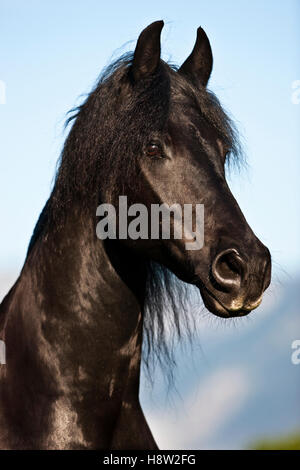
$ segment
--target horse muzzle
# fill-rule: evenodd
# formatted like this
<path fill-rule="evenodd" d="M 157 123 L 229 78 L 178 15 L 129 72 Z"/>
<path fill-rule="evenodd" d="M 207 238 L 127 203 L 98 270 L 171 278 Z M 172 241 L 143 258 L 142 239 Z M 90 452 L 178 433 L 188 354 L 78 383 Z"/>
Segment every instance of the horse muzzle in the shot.
<path fill-rule="evenodd" d="M 264 292 L 270 284 L 271 276 L 271 259 L 269 251 L 264 245 L 260 244 L 259 248 L 251 260 L 253 262 L 246 261 L 245 257 L 241 256 L 239 251 L 234 248 L 228 248 L 219 252 L 215 257 L 212 263 L 208 278 L 209 282 L 203 282 L 200 278 L 194 283 L 199 287 L 203 301 L 207 309 L 217 316 L 228 318 L 245 316 L 260 305 Z"/>

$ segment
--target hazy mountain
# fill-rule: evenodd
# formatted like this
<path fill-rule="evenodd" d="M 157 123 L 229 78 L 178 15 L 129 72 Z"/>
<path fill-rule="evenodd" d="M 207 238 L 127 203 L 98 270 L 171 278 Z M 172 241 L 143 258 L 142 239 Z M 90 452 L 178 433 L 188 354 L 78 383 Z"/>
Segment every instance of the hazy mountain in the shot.
<path fill-rule="evenodd" d="M 200 331 L 200 340 L 191 355 L 179 349 L 176 353 L 178 364 L 178 373 L 177 386 L 180 396 L 173 393 L 167 394 L 159 373 L 152 393 L 144 386 L 141 396 L 145 412 L 157 441 L 161 448 L 193 449 L 202 448 L 244 448 L 261 437 L 276 437 L 300 429 L 300 365 L 292 365 L 291 356 L 293 351 L 291 347 L 293 341 L 300 338 L 300 279 L 298 278 L 278 287 L 272 286 L 264 304 L 247 318 L 229 322 L 229 328 L 223 320 L 216 329 L 213 321 L 206 321 Z"/>

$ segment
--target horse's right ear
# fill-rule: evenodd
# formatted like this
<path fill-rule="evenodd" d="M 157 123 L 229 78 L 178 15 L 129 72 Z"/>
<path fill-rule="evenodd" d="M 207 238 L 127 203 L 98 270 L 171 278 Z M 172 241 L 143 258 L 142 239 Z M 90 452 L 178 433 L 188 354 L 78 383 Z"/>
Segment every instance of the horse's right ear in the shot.
<path fill-rule="evenodd" d="M 164 25 L 164 21 L 156 21 L 144 29 L 139 36 L 135 50 L 131 70 L 132 76 L 135 82 L 152 75 L 157 69 L 160 61 L 160 54 L 161 50 L 160 43 L 160 37 L 161 31 Z"/>

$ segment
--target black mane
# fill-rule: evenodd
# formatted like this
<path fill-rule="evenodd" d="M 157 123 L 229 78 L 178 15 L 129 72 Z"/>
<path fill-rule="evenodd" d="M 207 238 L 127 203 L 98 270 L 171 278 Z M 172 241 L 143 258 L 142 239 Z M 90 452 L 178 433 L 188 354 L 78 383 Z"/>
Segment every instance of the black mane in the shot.
<path fill-rule="evenodd" d="M 146 136 L 153 130 L 162 130 L 169 114 L 169 107 L 171 96 L 184 95 L 192 97 L 198 110 L 225 142 L 230 154 L 236 157 L 241 154 L 236 130 L 232 122 L 224 111 L 215 95 L 203 87 L 197 87 L 177 72 L 177 66 L 161 62 L 160 69 L 154 78 L 143 84 L 135 94 L 131 94 L 131 99 L 126 101 L 124 105 L 120 103 L 121 89 L 125 87 L 132 63 L 133 53 L 127 53 L 115 61 L 104 70 L 92 91 L 82 105 L 70 111 L 66 126 L 73 122 L 62 152 L 55 182 L 51 205 L 54 215 L 78 197 L 91 208 L 90 202 L 99 203 L 99 188 L 103 186 L 112 188 L 120 193 L 122 189 L 120 185 L 125 176 L 134 174 L 136 157 Z M 130 139 L 126 138 L 130 134 Z"/>
<path fill-rule="evenodd" d="M 95 218 L 96 208 L 101 201 L 101 196 L 106 189 L 122 194 L 122 180 L 138 181 L 136 158 L 145 139 L 151 132 L 163 129 L 169 113 L 170 100 L 178 97 L 187 96 L 191 98 L 202 116 L 218 133 L 235 159 L 241 155 L 235 127 L 224 111 L 215 95 L 203 87 L 197 87 L 177 72 L 177 66 L 161 61 L 159 71 L 148 83 L 143 83 L 124 105 L 121 101 L 121 95 L 127 84 L 133 57 L 132 52 L 124 55 L 107 67 L 101 75 L 94 88 L 81 105 L 71 110 L 65 126 L 72 124 L 60 158 L 53 191 L 46 206 L 39 219 L 29 246 L 29 252 L 39 236 L 54 225 L 63 225 L 65 214 L 75 201 L 79 201 L 82 208 Z M 162 266 L 149 261 L 147 290 L 144 311 L 144 327 L 143 360 L 148 370 L 157 362 L 171 374 L 174 358 L 172 345 L 185 334 L 190 337 L 195 328 L 189 300 L 190 287 L 176 279 L 172 273 Z M 195 289 L 195 297 L 200 298 L 198 289 Z"/>

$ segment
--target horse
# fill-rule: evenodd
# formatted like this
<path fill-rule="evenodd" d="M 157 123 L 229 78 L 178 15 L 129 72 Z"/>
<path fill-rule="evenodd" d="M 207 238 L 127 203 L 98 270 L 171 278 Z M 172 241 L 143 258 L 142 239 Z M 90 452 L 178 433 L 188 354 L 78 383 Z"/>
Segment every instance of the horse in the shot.
<path fill-rule="evenodd" d="M 157 445 L 145 418 L 139 400 L 140 370 L 143 357 L 152 349 L 159 356 L 168 354 L 165 315 L 173 315 L 173 326 L 179 330 L 184 313 L 179 292 L 171 283 L 172 276 L 184 286 L 193 285 L 202 298 L 205 306 L 211 313 L 224 318 L 242 317 L 258 306 L 271 278 L 271 260 L 269 251 L 253 233 L 226 182 L 225 167 L 232 158 L 239 158 L 238 138 L 234 125 L 215 96 L 206 86 L 212 72 L 213 57 L 208 37 L 202 28 L 198 28 L 194 48 L 180 68 L 162 60 L 160 38 L 164 21 L 155 21 L 141 32 L 133 53 L 125 54 L 107 68 L 83 103 L 73 111 L 67 122 L 71 126 L 62 151 L 52 191 L 41 213 L 30 241 L 25 262 L 18 279 L 4 299 L 0 308 L 0 337 L 6 346 L 6 364 L 0 365 L 0 448 L 8 449 L 158 449 Z M 186 250 L 185 238 L 108 237 L 101 239 L 96 235 L 97 209 L 101 203 L 117 206 L 119 196 L 125 196 L 130 204 L 139 203 L 149 208 L 154 204 L 204 205 L 204 243 L 201 249 Z M 163 297 L 171 298 L 172 312 L 168 314 L 163 307 Z"/>

